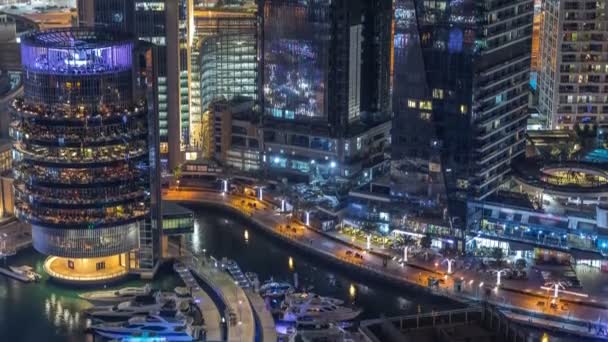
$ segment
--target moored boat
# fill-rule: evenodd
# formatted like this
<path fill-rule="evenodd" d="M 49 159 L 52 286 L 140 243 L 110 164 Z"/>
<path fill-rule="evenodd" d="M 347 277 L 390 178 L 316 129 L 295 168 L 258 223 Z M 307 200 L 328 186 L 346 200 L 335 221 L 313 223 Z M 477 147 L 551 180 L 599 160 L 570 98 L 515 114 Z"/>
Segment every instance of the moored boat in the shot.
<path fill-rule="evenodd" d="M 344 306 L 342 300 L 328 297 L 324 297 L 311 293 L 294 293 L 286 296 L 282 306 L 283 311 L 282 318 L 285 321 L 297 321 L 305 317 L 316 320 L 326 322 L 335 322 L 348 321 L 356 318 L 361 313 L 361 309 Z"/>
<path fill-rule="evenodd" d="M 79 297 L 93 303 L 118 303 L 130 300 L 136 296 L 147 295 L 151 293 L 152 289 L 150 285 L 146 285 L 142 287 L 127 287 L 116 290 L 109 290 L 88 292 L 80 294 L 79 293 Z"/>
<path fill-rule="evenodd" d="M 150 315 L 148 316 L 137 316 L 130 319 L 126 322 L 118 323 L 105 323 L 92 326 L 91 329 L 97 334 L 105 338 L 110 339 L 127 340 L 130 338 L 142 337 L 148 340 L 181 341 L 191 341 L 200 339 L 202 327 L 194 327 L 188 319 L 171 318 L 159 315 Z"/>
<path fill-rule="evenodd" d="M 23 266 L 9 266 L 9 269 L 13 272 L 26 278 L 30 281 L 39 281 L 42 277 L 41 275 L 35 272 L 34 272 L 32 267 L 25 265 L 21 265 Z"/>

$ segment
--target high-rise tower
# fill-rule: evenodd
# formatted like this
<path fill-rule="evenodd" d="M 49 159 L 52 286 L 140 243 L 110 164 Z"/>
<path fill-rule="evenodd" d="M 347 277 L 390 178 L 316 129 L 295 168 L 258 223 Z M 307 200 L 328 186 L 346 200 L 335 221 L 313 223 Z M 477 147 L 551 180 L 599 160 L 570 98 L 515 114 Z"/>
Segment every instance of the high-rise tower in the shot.
<path fill-rule="evenodd" d="M 542 0 L 543 23 L 540 32 L 540 59 L 541 65 L 539 77 L 539 111 L 545 127 L 551 129 L 591 128 L 593 126 L 608 126 L 608 66 L 607 62 L 608 40 L 608 14 L 606 8 L 608 4 L 605 0 L 593 1 Z"/>
<path fill-rule="evenodd" d="M 375 70 L 362 71 L 362 66 L 369 68 L 388 68 L 389 55 L 385 55 L 386 63 L 376 57 L 390 49 L 381 48 L 382 44 L 389 46 L 390 41 L 381 39 L 390 35 L 390 26 L 381 19 L 366 15 L 368 8 L 363 0 L 316 0 L 307 2 L 292 0 L 265 0 L 260 2 L 259 12 L 262 24 L 261 51 L 262 64 L 260 97 L 264 123 L 264 141 L 267 166 L 272 173 L 294 179 L 303 180 L 318 176 L 327 179 L 347 180 L 364 174 L 368 170 L 383 163 L 383 147 L 390 128 L 389 113 L 383 112 L 389 100 L 379 98 L 376 94 L 388 95 L 389 78 L 387 73 Z M 370 90 L 368 95 L 366 87 L 379 85 L 381 91 Z M 377 8 L 390 10 L 390 0 L 388 4 Z M 373 35 L 377 30 L 385 30 L 383 34 Z M 364 102 L 362 96 L 370 96 Z M 373 108 L 375 112 L 364 112 Z M 366 62 L 365 58 L 375 59 Z"/>
<path fill-rule="evenodd" d="M 11 125 L 11 132 L 14 139 L 16 215 L 31 224 L 34 249 L 50 256 L 45 263 L 45 270 L 56 279 L 71 282 L 102 282 L 122 276 L 131 271 L 149 271 L 155 267 L 158 254 L 159 216 L 159 191 L 157 123 L 153 78 L 154 70 L 154 50 L 122 33 L 87 29 L 63 29 L 37 33 L 22 37 L 21 48 L 24 73 L 24 97 L 14 102 L 15 119 Z"/>
<path fill-rule="evenodd" d="M 192 0 L 163 0 L 159 1 L 125 0 L 78 0 L 78 13 L 80 26 L 89 27 L 98 27 L 126 32 L 131 34 L 137 39 L 155 44 L 158 51 L 158 81 L 159 131 L 161 143 L 161 151 L 163 163 L 169 171 L 181 163 L 183 150 L 190 142 L 190 122 L 189 118 L 190 102 L 190 81 L 189 72 L 191 36 L 190 14 L 192 7 Z"/>
<path fill-rule="evenodd" d="M 509 174 L 511 161 L 524 154 L 533 13 L 533 0 L 496 1 L 491 0 L 437 1 L 409 0 L 396 0 L 395 6 L 394 65 L 392 159 L 392 192 L 423 208 L 439 207 L 447 202 L 463 204 L 467 198 L 482 199 L 493 193 Z"/>

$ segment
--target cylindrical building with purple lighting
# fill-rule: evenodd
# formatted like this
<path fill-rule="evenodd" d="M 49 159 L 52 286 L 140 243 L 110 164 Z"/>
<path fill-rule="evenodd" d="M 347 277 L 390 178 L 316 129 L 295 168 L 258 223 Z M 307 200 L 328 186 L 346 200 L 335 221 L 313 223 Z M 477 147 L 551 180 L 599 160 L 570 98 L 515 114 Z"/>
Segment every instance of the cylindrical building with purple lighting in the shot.
<path fill-rule="evenodd" d="M 21 45 L 22 62 L 25 75 L 24 90 L 30 105 L 38 105 L 46 108 L 59 106 L 65 110 L 75 109 L 93 111 L 101 104 L 110 104 L 127 107 L 131 99 L 132 62 L 133 41 L 123 34 L 112 32 L 99 32 L 86 29 L 71 29 L 69 30 L 54 30 L 23 37 Z"/>
<path fill-rule="evenodd" d="M 140 231 L 150 210 L 150 157 L 148 107 L 144 99 L 135 97 L 141 93 L 134 61 L 134 41 L 124 34 L 81 28 L 53 30 L 35 33 L 22 38 L 22 57 L 24 73 L 24 96 L 13 103 L 15 120 L 11 123 L 11 134 L 14 139 L 15 209 L 18 217 L 32 224 L 33 244 L 39 252 L 52 256 L 45 262 L 45 269 L 54 278 L 71 282 L 102 282 L 127 274 L 131 266 L 138 263 L 131 258 L 140 246 Z"/>

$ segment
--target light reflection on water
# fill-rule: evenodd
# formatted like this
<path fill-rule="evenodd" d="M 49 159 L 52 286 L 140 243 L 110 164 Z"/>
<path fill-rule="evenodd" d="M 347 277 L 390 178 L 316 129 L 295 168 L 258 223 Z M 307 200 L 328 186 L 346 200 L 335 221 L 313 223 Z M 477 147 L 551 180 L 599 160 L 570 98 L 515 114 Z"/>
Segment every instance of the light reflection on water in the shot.
<path fill-rule="evenodd" d="M 0 275 L 0 341 L 39 342 L 93 342 L 93 336 L 85 333 L 85 329 L 91 325 L 91 321 L 82 314 L 83 310 L 91 306 L 88 302 L 78 298 L 78 293 L 91 290 L 57 285 L 49 280 L 47 276 L 39 269 L 45 258 L 32 250 L 26 250 L 13 257 L 9 258 L 7 264 L 12 265 L 33 265 L 36 270 L 43 275 L 43 279 L 38 283 L 25 284 L 15 280 Z M 172 289 L 182 283 L 171 272 L 161 271 L 158 277 L 153 283 L 153 288 Z M 136 280 L 120 284 L 119 287 L 128 286 L 141 286 L 144 282 Z"/>

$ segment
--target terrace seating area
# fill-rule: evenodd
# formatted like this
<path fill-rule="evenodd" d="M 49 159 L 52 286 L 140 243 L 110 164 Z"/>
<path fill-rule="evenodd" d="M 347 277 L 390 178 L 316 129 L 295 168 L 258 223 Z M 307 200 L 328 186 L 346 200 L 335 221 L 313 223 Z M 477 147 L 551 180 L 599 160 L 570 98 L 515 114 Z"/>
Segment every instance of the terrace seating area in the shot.
<path fill-rule="evenodd" d="M 94 184 L 118 182 L 123 181 L 136 184 L 138 179 L 144 176 L 144 172 L 134 167 L 129 167 L 128 164 L 115 167 L 107 167 L 84 169 L 67 169 L 45 168 L 35 165 L 24 166 L 20 165 L 14 168 L 14 172 L 15 178 L 27 184 L 34 182 L 53 184 L 63 184 L 67 185 L 72 184 L 82 185 L 87 184 Z"/>
<path fill-rule="evenodd" d="M 45 107 L 38 105 L 25 104 L 22 98 L 18 98 L 13 101 L 12 107 L 15 113 L 27 117 L 33 117 L 38 119 L 42 118 L 50 120 L 106 120 L 114 117 L 120 119 L 128 118 L 145 114 L 145 105 L 142 101 L 130 108 L 125 108 L 122 106 L 100 105 L 95 112 L 91 112 L 82 107 L 76 105 L 72 106 L 55 106 Z"/>
<path fill-rule="evenodd" d="M 146 128 L 141 121 L 132 127 L 122 124 L 107 125 L 90 128 L 79 127 L 53 126 L 43 126 L 32 124 L 25 122 L 14 121 L 11 125 L 13 132 L 20 132 L 20 134 L 13 134 L 13 138 L 26 142 L 42 143 L 52 143 L 60 145 L 74 143 L 80 145 L 85 143 L 92 144 L 101 144 L 115 142 L 130 141 L 143 138 L 148 133 Z"/>
<path fill-rule="evenodd" d="M 21 154 L 24 159 L 49 163 L 66 164 L 104 163 L 109 162 L 133 159 L 147 154 L 146 141 L 139 141 L 130 145 L 126 144 L 103 146 L 96 148 L 83 149 L 77 148 L 58 148 L 30 147 L 20 142 L 15 144 L 15 151 Z"/>
<path fill-rule="evenodd" d="M 108 209 L 60 209 L 38 208 L 33 209 L 30 205 L 23 203 L 16 203 L 15 210 L 17 216 L 30 222 L 44 225 L 63 226 L 75 225 L 76 226 L 86 226 L 90 225 L 97 226 L 105 226 L 118 224 L 136 219 L 142 218 L 147 214 L 147 210 L 142 209 L 139 205 L 131 204 L 132 205 L 119 206 L 120 210 L 111 211 Z"/>

